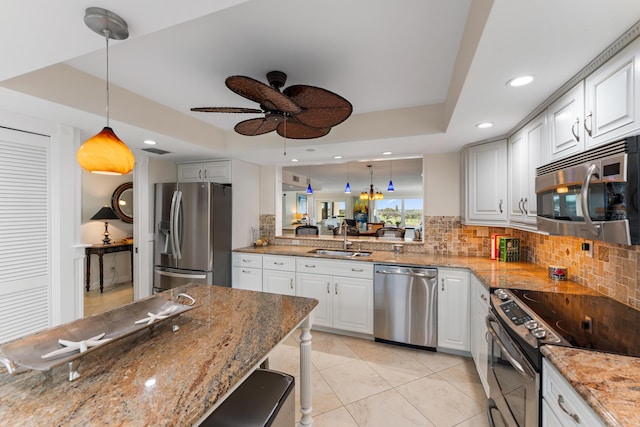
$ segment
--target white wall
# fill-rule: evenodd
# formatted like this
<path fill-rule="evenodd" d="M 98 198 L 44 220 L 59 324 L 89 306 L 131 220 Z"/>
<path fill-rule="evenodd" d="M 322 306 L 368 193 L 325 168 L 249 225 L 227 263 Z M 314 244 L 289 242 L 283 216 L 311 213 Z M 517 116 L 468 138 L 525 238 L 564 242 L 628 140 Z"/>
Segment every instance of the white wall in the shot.
<path fill-rule="evenodd" d="M 232 173 L 232 210 L 233 214 L 232 223 L 232 249 L 250 246 L 253 242 L 252 228 L 259 229 L 260 202 L 262 197 L 261 184 L 261 168 L 257 165 L 239 160 L 233 159 L 231 171 Z"/>
<path fill-rule="evenodd" d="M 424 194 L 423 207 L 425 216 L 460 216 L 460 153 L 427 154 L 423 159 L 423 182 Z"/>
<path fill-rule="evenodd" d="M 268 214 L 275 215 L 276 198 L 280 202 L 281 190 L 276 188 L 276 166 L 271 165 L 260 166 L 259 183 L 260 192 L 259 203 L 259 214 Z"/>

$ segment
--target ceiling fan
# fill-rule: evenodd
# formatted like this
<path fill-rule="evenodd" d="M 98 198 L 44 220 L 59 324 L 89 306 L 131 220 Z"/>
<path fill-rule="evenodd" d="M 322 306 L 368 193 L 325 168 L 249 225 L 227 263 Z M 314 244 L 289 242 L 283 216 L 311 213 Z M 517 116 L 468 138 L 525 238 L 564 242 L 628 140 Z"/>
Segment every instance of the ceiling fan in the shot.
<path fill-rule="evenodd" d="M 341 123 L 351 115 L 353 107 L 350 102 L 338 95 L 325 89 L 306 85 L 296 85 L 290 86 L 281 91 L 288 76 L 282 71 L 272 71 L 266 74 L 269 85 L 245 76 L 230 76 L 225 81 L 226 86 L 234 92 L 259 104 L 261 109 L 234 107 L 194 107 L 190 111 L 206 112 L 265 114 L 263 118 L 255 118 L 239 122 L 234 128 L 237 133 L 249 136 L 261 135 L 276 130 L 281 137 L 296 139 L 309 139 L 321 137 L 329 133 L 332 127 Z"/>

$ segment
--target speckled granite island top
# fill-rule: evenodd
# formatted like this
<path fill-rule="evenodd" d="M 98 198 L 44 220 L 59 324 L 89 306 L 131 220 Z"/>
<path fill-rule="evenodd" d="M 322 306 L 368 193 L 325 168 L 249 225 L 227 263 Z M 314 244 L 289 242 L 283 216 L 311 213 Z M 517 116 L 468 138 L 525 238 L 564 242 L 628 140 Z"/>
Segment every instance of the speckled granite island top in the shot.
<path fill-rule="evenodd" d="M 166 299 L 172 300 L 178 292 L 185 291 L 196 299 L 196 307 L 175 320 L 181 329 L 174 333 L 169 322 L 158 324 L 155 328 L 138 333 L 111 345 L 106 345 L 83 358 L 79 368 L 82 377 L 73 382 L 68 381 L 65 365 L 46 373 L 33 371 L 13 376 L 0 367 L 0 425 L 21 426 L 101 426 L 105 425 L 130 426 L 189 426 L 195 423 L 267 356 L 270 351 L 307 317 L 318 302 L 313 299 L 255 292 L 207 285 L 192 285 L 165 292 Z"/>
<path fill-rule="evenodd" d="M 541 351 L 544 355 L 568 381 L 578 393 L 600 417 L 607 426 L 640 426 L 640 410 L 638 406 L 640 399 L 640 358 L 555 346 L 544 346 Z"/>

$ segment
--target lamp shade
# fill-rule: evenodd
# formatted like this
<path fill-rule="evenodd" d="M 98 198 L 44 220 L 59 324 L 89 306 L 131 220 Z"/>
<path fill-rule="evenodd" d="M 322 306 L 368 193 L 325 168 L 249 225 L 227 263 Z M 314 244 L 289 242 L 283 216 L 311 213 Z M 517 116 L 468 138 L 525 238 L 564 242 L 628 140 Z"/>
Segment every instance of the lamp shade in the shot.
<path fill-rule="evenodd" d="M 103 220 L 120 219 L 112 208 L 108 206 L 104 206 L 92 217 L 89 219 L 94 220 Z"/>
<path fill-rule="evenodd" d="M 77 158 L 78 162 L 82 168 L 90 172 L 102 174 L 119 175 L 127 174 L 133 170 L 135 161 L 134 156 L 130 149 L 117 136 L 110 127 L 104 127 L 102 131 L 85 141 L 79 149 L 77 153 Z"/>

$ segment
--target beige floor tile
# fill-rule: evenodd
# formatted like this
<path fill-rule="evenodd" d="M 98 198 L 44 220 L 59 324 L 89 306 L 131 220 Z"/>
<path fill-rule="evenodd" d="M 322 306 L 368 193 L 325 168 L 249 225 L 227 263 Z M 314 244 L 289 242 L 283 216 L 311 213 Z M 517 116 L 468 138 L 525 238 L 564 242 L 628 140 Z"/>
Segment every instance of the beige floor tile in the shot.
<path fill-rule="evenodd" d="M 463 356 L 454 355 L 445 353 L 422 350 L 411 350 L 414 358 L 421 363 L 433 371 L 436 372 L 461 364 L 466 358 Z"/>
<path fill-rule="evenodd" d="M 84 292 L 84 316 L 88 316 L 104 312 L 111 309 L 133 302 L 133 287 L 130 282 L 125 282 L 127 283 L 118 284 L 112 287 L 108 287 L 104 288 L 104 292 L 101 294 L 99 288 L 94 288 L 87 292 Z"/>
<path fill-rule="evenodd" d="M 379 352 L 369 354 L 365 360 L 370 366 L 394 387 L 413 381 L 433 373 L 434 372 L 413 358 L 409 357 L 401 350 L 383 348 Z"/>
<path fill-rule="evenodd" d="M 456 425 L 455 427 L 490 427 L 487 417 L 486 413 L 483 412 Z"/>
<path fill-rule="evenodd" d="M 357 423 L 353 419 L 349 413 L 343 406 L 339 408 L 334 410 L 320 415 L 316 417 L 313 417 L 313 427 L 359 427 Z"/>
<path fill-rule="evenodd" d="M 312 372 L 312 415 L 314 416 L 334 410 L 343 406 L 342 402 L 340 400 L 330 387 L 326 381 L 319 372 Z M 296 418 L 299 422 L 300 416 L 300 383 L 299 378 L 296 378 L 295 389 L 295 396 Z"/>
<path fill-rule="evenodd" d="M 453 426 L 484 411 L 484 407 L 472 399 L 445 380 L 435 374 L 398 387 L 397 390 L 431 422 L 437 427 Z"/>
<path fill-rule="evenodd" d="M 360 360 L 359 356 L 338 338 L 328 339 L 321 335 L 318 339 L 312 339 L 312 363 L 321 371 L 330 367 L 336 366 L 356 360 Z"/>
<path fill-rule="evenodd" d="M 477 373 L 475 365 L 472 359 L 466 359 L 460 364 L 453 367 L 438 372 L 438 375 L 450 383 L 480 404 L 484 405 L 487 399 L 486 394 Z"/>
<path fill-rule="evenodd" d="M 347 409 L 360 427 L 425 427 L 434 426 L 425 417 L 398 392 L 394 390 L 389 390 L 355 402 L 346 406 Z"/>
<path fill-rule="evenodd" d="M 344 405 L 370 396 L 386 390 L 390 389 L 391 385 L 365 362 L 360 360 L 355 360 L 350 362 L 319 371 Z"/>

